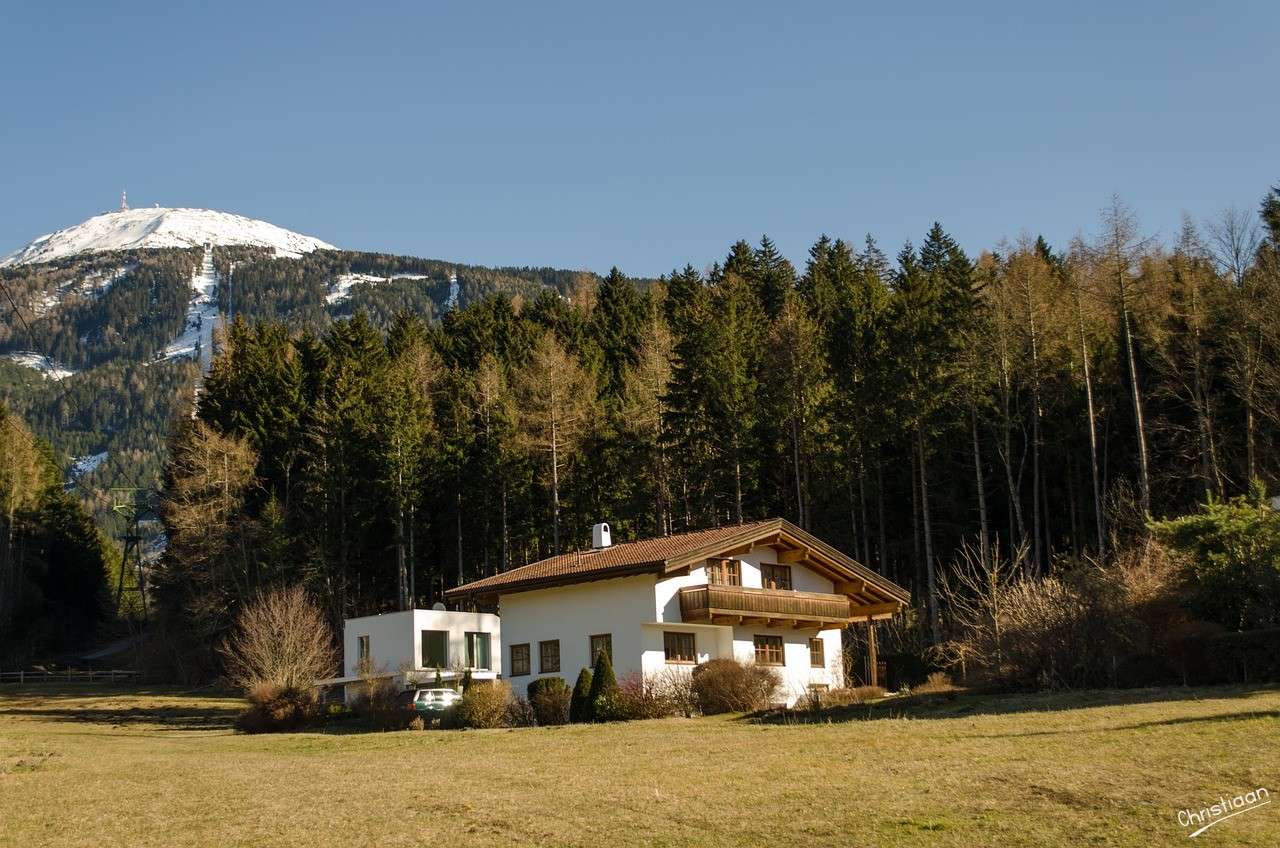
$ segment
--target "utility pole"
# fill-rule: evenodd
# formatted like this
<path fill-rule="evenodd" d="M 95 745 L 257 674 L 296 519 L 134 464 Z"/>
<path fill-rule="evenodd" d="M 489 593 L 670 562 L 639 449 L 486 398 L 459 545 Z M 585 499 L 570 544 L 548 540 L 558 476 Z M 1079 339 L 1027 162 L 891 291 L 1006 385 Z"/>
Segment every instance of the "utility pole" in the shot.
<path fill-rule="evenodd" d="M 112 511 L 121 516 L 125 523 L 124 532 L 118 537 L 123 544 L 121 565 L 118 576 L 115 603 L 117 616 L 121 613 L 124 591 L 137 591 L 143 622 L 147 620 L 147 607 L 145 573 L 141 546 L 143 538 L 140 531 L 142 521 L 155 518 L 149 490 L 119 487 L 111 489 Z M 130 588 L 125 586 L 125 575 L 131 565 L 135 571 L 135 585 Z"/>

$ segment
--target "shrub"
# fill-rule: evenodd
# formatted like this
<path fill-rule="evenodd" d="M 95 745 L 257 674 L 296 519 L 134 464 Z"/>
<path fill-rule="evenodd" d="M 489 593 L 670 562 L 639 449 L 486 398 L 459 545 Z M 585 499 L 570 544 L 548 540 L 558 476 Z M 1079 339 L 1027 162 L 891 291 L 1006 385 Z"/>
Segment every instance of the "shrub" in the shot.
<path fill-rule="evenodd" d="M 366 723 L 371 727 L 378 730 L 397 730 L 405 728 L 414 714 L 404 709 L 398 699 L 398 691 L 389 678 L 367 675 L 363 677 L 357 694 L 352 703 L 353 711 Z"/>
<path fill-rule="evenodd" d="M 545 726 L 561 725 L 569 722 L 571 709 L 572 691 L 561 677 L 548 677 L 534 680 L 528 686 L 528 700 L 538 725 Z"/>
<path fill-rule="evenodd" d="M 408 722 L 408 729 L 419 731 L 426 729 L 426 723 L 424 719 L 421 715 L 416 715 Z"/>
<path fill-rule="evenodd" d="M 861 704 L 884 698 L 886 694 L 885 688 L 878 686 L 856 686 L 858 687 L 841 688 L 819 693 L 819 699 L 822 707 L 831 707 Z"/>
<path fill-rule="evenodd" d="M 921 684 L 914 690 L 915 694 L 943 694 L 955 692 L 957 688 L 952 682 L 950 676 L 943 672 L 935 672 L 929 674 L 925 682 Z"/>
<path fill-rule="evenodd" d="M 591 720 L 598 721 L 615 720 L 611 717 L 617 710 L 616 705 L 612 703 L 618 692 L 618 685 L 607 652 L 601 651 L 597 656 L 588 693 L 591 715 Z"/>
<path fill-rule="evenodd" d="M 1151 524 L 1155 536 L 1183 554 L 1182 575 L 1192 612 L 1200 619 L 1219 624 L 1230 630 L 1242 630 L 1280 626 L 1280 513 L 1273 509 L 1260 482 L 1254 480 L 1249 495 L 1205 504 L 1198 513 Z"/>
<path fill-rule="evenodd" d="M 589 696 L 592 684 L 592 673 L 590 669 L 582 668 L 572 692 L 569 717 L 571 722 L 577 723 L 593 721 Z"/>
<path fill-rule="evenodd" d="M 524 698 L 516 696 L 508 703 L 505 721 L 507 727 L 530 727 L 541 723 L 536 717 L 534 708 L 529 701 Z"/>
<path fill-rule="evenodd" d="M 260 592 L 240 613 L 230 634 L 220 647 L 228 679 L 247 692 L 259 684 L 270 684 L 282 690 L 300 690 L 312 687 L 318 679 L 329 676 L 338 663 L 334 637 L 322 610 L 300 586 Z"/>
<path fill-rule="evenodd" d="M 659 718 L 682 714 L 688 715 L 685 704 L 680 701 L 677 687 L 671 685 L 663 674 L 646 678 L 637 673 L 633 673 L 620 682 L 612 695 L 603 696 L 597 705 L 597 721 L 627 721 Z"/>
<path fill-rule="evenodd" d="M 237 718 L 237 727 L 247 733 L 284 732 L 298 729 L 321 719 L 323 712 L 313 689 L 288 688 L 268 683 L 261 683 L 251 687 L 246 696 L 251 705 Z"/>
<path fill-rule="evenodd" d="M 746 712 L 760 709 L 768 705 L 781 685 L 779 677 L 772 669 L 726 658 L 710 660 L 695 667 L 692 673 L 692 687 L 702 713 L 708 715 L 729 712 Z"/>
<path fill-rule="evenodd" d="M 509 685 L 501 681 L 486 685 L 475 683 L 466 690 L 454 707 L 456 726 L 464 728 L 495 728 L 503 726 L 507 716 L 508 703 L 512 700 Z"/>

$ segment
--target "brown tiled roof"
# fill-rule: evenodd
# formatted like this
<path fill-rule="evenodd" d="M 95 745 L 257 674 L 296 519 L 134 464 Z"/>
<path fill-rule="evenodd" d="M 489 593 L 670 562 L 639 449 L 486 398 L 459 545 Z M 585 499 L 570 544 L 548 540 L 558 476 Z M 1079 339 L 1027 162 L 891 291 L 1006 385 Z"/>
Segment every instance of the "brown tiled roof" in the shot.
<path fill-rule="evenodd" d="M 486 593 L 534 584 L 576 582 L 565 578 L 588 580 L 619 573 L 638 573 L 663 570 L 667 561 L 673 557 L 737 536 L 744 529 L 770 523 L 766 521 L 743 525 L 737 525 L 616 544 L 606 548 L 565 553 L 452 589 L 446 594 L 465 594 Z"/>
<path fill-rule="evenodd" d="M 778 518 L 617 544 L 607 548 L 566 553 L 459 586 L 445 593 L 451 597 L 500 593 L 642 573 L 661 573 L 689 565 L 737 546 L 778 532 L 816 547 L 843 573 L 872 580 L 893 596 L 910 597 L 905 591 L 785 520 Z"/>

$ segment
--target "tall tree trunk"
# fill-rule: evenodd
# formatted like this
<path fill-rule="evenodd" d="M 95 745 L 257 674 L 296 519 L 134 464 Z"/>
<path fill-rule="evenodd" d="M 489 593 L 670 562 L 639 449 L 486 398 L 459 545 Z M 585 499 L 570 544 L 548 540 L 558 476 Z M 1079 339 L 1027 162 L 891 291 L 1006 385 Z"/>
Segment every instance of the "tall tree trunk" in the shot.
<path fill-rule="evenodd" d="M 461 480 L 459 477 L 458 484 L 458 489 L 456 493 L 456 545 L 457 567 L 457 585 L 462 585 L 465 581 L 464 572 L 463 549 L 462 510 L 462 501 Z"/>
<path fill-rule="evenodd" d="M 808 529 L 807 519 L 801 477 L 800 450 L 798 427 L 798 422 L 793 414 L 791 422 L 791 435 L 793 446 L 793 457 L 794 479 L 798 521 L 799 526 L 803 529 Z"/>
<path fill-rule="evenodd" d="M 1032 427 L 1032 494 L 1033 516 L 1032 539 L 1032 563 L 1035 571 L 1041 571 L 1044 565 L 1042 541 L 1042 504 L 1041 453 L 1042 443 L 1041 420 L 1042 414 L 1038 357 L 1038 341 L 1032 303 L 1030 278 L 1024 270 L 1023 286 L 1024 290 L 1025 312 L 1031 359 Z"/>
<path fill-rule="evenodd" d="M 974 468 L 980 528 L 979 539 L 980 555 L 984 568 L 988 566 L 990 559 L 990 545 L 988 520 L 984 481 L 983 477 L 976 405 L 971 399 L 969 406 Z"/>
<path fill-rule="evenodd" d="M 501 557 L 500 568 L 504 572 L 510 568 L 508 506 L 508 483 L 504 474 L 501 483 Z"/>
<path fill-rule="evenodd" d="M 558 435 L 556 423 L 553 418 L 552 425 L 551 454 L 552 458 L 552 488 L 553 510 L 553 554 L 557 556 L 560 552 L 560 520 L 558 463 Z"/>
<path fill-rule="evenodd" d="M 1074 277 L 1072 285 L 1082 361 L 1082 369 L 1085 389 L 1090 453 L 1090 465 L 1097 544 L 1097 555 L 1101 558 L 1105 553 L 1105 524 L 1099 466 L 1097 424 L 1091 373 L 1090 353 L 1084 327 L 1082 306 L 1078 282 Z"/>
<path fill-rule="evenodd" d="M 861 516 L 863 551 L 863 564 L 871 568 L 870 549 L 870 530 L 867 513 L 865 479 L 865 465 L 861 449 L 860 448 L 858 463 L 858 478 L 859 504 Z"/>
<path fill-rule="evenodd" d="M 416 587 L 416 549 L 415 544 L 416 532 L 416 505 L 411 503 L 408 528 L 409 532 L 408 578 L 409 584 L 410 608 L 415 608 L 417 604 Z"/>
<path fill-rule="evenodd" d="M 1136 355 L 1134 350 L 1127 290 L 1124 278 L 1124 271 L 1117 255 L 1117 278 L 1120 301 L 1122 331 L 1134 418 L 1138 452 L 1140 503 L 1144 517 L 1150 517 L 1151 498 L 1149 478 L 1148 453 L 1142 400 L 1136 367 Z"/>
<path fill-rule="evenodd" d="M 928 481 L 926 455 L 922 428 L 917 424 L 916 432 L 919 461 L 920 497 L 923 543 L 931 637 L 934 645 L 941 642 L 940 622 L 938 606 L 935 567 L 933 557 L 931 523 L 928 490 Z"/>
<path fill-rule="evenodd" d="M 885 516 L 885 507 L 883 469 L 883 464 L 877 449 L 876 465 L 877 479 L 876 486 L 877 490 L 878 538 L 879 556 L 882 574 L 888 574 L 887 535 Z"/>

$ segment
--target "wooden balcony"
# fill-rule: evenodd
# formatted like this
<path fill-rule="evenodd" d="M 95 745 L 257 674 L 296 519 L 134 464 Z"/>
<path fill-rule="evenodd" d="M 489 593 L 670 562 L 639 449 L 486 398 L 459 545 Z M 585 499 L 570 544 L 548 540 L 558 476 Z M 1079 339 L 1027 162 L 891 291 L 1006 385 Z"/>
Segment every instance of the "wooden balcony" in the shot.
<path fill-rule="evenodd" d="M 884 617 L 897 611 L 899 604 L 858 605 L 845 595 L 752 588 L 723 585 L 698 585 L 680 589 L 679 598 L 682 621 L 689 623 L 738 624 L 754 624 L 769 627 L 813 628 L 821 629 L 842 628 L 855 621 Z"/>

